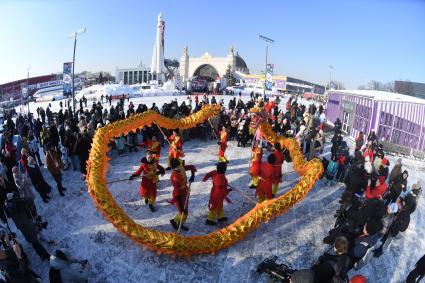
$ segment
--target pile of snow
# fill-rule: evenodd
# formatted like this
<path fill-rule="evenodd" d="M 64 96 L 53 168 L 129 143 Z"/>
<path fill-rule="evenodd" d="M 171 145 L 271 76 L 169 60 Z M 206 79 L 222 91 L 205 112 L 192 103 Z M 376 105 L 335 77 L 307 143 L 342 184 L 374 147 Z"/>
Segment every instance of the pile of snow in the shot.
<path fill-rule="evenodd" d="M 247 95 L 249 96 L 252 92 L 254 93 L 258 93 L 263 94 L 264 91 L 263 88 L 251 87 L 242 87 L 244 88 L 236 87 L 229 86 L 225 88 L 227 89 L 226 90 L 232 91 L 236 94 Z M 270 96 L 280 94 L 282 94 L 276 90 L 278 89 L 272 88 L 272 90 L 266 90 L 266 96 Z"/>
<path fill-rule="evenodd" d="M 127 95 L 130 97 L 138 97 L 161 96 L 171 96 L 177 94 L 178 92 L 173 85 L 165 83 L 163 87 L 159 87 L 155 85 L 141 84 L 128 85 L 120 84 L 116 84 L 94 85 L 89 87 L 82 90 L 76 95 L 76 99 L 82 98 L 83 96 L 89 100 L 99 100 L 103 94 L 104 98 L 106 95 L 114 97 L 118 97 L 123 95 Z"/>
<path fill-rule="evenodd" d="M 132 87 L 128 85 L 118 84 L 107 84 L 103 85 L 94 85 L 87 88 L 81 90 L 81 91 L 76 94 L 76 99 L 81 99 L 83 96 L 90 100 L 90 99 L 94 99 L 99 100 L 103 94 L 104 98 L 106 95 L 111 96 L 120 96 L 124 94 L 127 94 L 131 96 L 137 93 L 139 89 L 132 88 Z"/>

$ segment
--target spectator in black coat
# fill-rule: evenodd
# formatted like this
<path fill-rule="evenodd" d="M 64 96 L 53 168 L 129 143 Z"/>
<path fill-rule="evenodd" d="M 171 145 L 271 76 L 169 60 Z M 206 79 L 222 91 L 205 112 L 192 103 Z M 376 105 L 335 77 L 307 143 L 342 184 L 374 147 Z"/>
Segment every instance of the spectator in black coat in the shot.
<path fill-rule="evenodd" d="M 366 223 L 364 227 L 363 232 L 355 241 L 350 251 L 350 256 L 356 264 L 361 261 L 363 262 L 359 264 L 364 264 L 365 259 L 367 258 L 367 254 L 380 238 L 381 236 L 379 233 L 382 229 L 383 226 L 381 220 L 376 218 L 370 218 Z"/>
<path fill-rule="evenodd" d="M 6 234 L 4 234 L 1 240 L 4 248 L 0 252 L 0 268 L 7 282 L 20 283 L 34 283 L 41 282 L 36 279 L 40 277 L 36 274 L 28 267 L 28 263 L 25 255 L 17 239 Z"/>
<path fill-rule="evenodd" d="M 80 168 L 81 172 L 85 175 L 87 173 L 86 168 L 86 163 L 88 159 L 91 146 L 91 142 L 89 137 L 87 133 L 83 133 L 85 134 L 79 134 L 76 142 L 75 151 L 79 158 L 80 162 Z"/>
<path fill-rule="evenodd" d="M 47 203 L 50 198 L 49 193 L 51 192 L 51 188 L 49 184 L 45 181 L 40 169 L 36 163 L 33 157 L 29 156 L 27 160 L 28 170 L 29 175 L 32 184 L 36 190 L 40 195 L 43 201 L 43 202 Z"/>
<path fill-rule="evenodd" d="M 16 226 L 21 232 L 27 241 L 32 244 L 33 248 L 42 260 L 47 260 L 50 258 L 50 254 L 46 250 L 39 241 L 38 236 L 39 230 L 35 223 L 36 216 L 32 208 L 31 209 L 32 204 L 26 199 L 21 197 L 19 193 L 16 190 L 13 194 L 12 198 L 8 200 L 8 204 L 7 209 L 8 213 L 12 218 Z"/>
<path fill-rule="evenodd" d="M 341 133 L 342 125 L 342 124 L 339 118 L 337 118 L 334 124 L 334 133 L 337 134 Z"/>
<path fill-rule="evenodd" d="M 41 118 L 37 118 L 37 119 L 34 123 L 34 135 L 38 142 L 40 143 L 40 134 L 42 130 L 42 125 L 43 125 L 40 119 Z"/>
<path fill-rule="evenodd" d="M 351 265 L 351 259 L 347 254 L 349 246 L 349 242 L 344 236 L 336 238 L 334 245 L 334 254 L 326 253 L 320 257 L 313 267 L 311 268 L 314 272 L 315 282 L 331 283 L 336 282 L 343 282 L 348 278 L 347 273 Z"/>
<path fill-rule="evenodd" d="M 352 165 L 349 169 L 345 179 L 346 189 L 344 193 L 342 198 L 349 202 L 353 194 L 357 193 L 361 193 L 364 191 L 366 184 L 364 164 L 364 159 L 360 151 L 356 151 L 354 157 Z"/>
<path fill-rule="evenodd" d="M 77 134 L 72 132 L 69 128 L 65 132 L 65 140 L 64 145 L 67 151 L 68 157 L 70 158 L 73 169 L 75 172 L 78 168 L 78 163 L 76 159 L 77 158 L 76 153 L 76 147 L 75 149 L 76 143 L 76 136 Z"/>
<path fill-rule="evenodd" d="M 48 132 L 50 139 L 49 143 L 50 142 L 53 146 L 54 145 L 57 151 L 60 151 L 59 144 L 60 138 L 58 130 L 55 124 L 52 122 L 49 127 Z"/>
<path fill-rule="evenodd" d="M 398 176 L 394 181 L 389 190 L 389 193 L 387 197 L 388 202 L 396 202 L 398 198 L 404 190 L 405 191 L 406 191 L 407 185 L 408 171 L 404 169 L 403 173 Z"/>

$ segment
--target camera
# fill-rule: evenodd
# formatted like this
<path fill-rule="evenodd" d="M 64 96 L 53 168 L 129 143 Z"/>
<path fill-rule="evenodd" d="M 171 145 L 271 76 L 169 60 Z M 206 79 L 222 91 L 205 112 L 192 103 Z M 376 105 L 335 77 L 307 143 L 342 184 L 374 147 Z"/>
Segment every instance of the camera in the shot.
<path fill-rule="evenodd" d="M 278 282 L 289 283 L 292 275 L 295 270 L 294 270 L 290 268 L 285 264 L 281 263 L 277 263 L 278 257 L 276 256 L 271 256 L 267 258 L 257 266 L 257 272 L 261 274 L 262 273 L 268 273 L 272 282 Z"/>

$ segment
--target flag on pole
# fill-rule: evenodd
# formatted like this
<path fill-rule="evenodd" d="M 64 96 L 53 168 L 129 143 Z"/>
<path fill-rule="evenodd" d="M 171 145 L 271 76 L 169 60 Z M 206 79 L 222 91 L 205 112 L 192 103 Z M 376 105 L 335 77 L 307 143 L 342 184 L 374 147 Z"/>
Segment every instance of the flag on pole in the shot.
<path fill-rule="evenodd" d="M 274 64 L 267 64 L 266 81 L 265 85 L 267 90 L 271 90 L 272 89 L 273 81 L 272 77 L 273 75 Z"/>
<path fill-rule="evenodd" d="M 71 77 L 72 70 L 72 62 L 67 62 L 63 64 L 63 95 L 66 97 L 72 94 L 72 75 Z"/>

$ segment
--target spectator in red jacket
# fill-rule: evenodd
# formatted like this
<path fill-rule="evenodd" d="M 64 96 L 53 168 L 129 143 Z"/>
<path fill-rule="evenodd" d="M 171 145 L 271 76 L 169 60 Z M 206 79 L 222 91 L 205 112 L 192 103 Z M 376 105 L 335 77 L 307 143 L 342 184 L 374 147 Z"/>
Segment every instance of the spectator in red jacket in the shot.
<path fill-rule="evenodd" d="M 371 183 L 373 181 L 369 181 L 370 185 L 367 187 L 366 192 L 366 197 L 370 199 L 372 198 L 381 199 L 383 195 L 386 192 L 387 188 L 387 184 L 386 184 L 384 179 L 382 178 L 378 178 L 376 182 L 376 185 L 373 187 Z"/>

